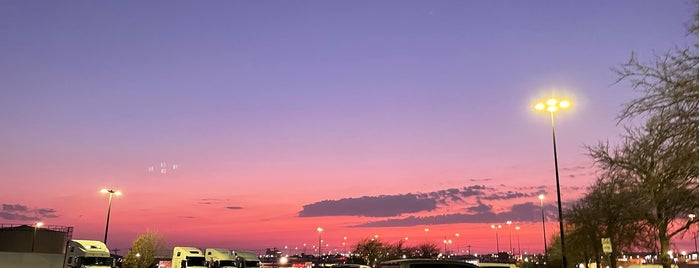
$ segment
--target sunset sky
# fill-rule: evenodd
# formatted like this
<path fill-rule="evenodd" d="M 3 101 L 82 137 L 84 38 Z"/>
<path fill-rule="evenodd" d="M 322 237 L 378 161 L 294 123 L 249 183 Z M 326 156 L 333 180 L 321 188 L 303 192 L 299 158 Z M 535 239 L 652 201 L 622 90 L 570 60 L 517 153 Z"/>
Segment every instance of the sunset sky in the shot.
<path fill-rule="evenodd" d="M 318 242 L 317 226 L 323 227 L 323 243 L 340 250 L 345 235 L 348 245 L 375 235 L 390 243 L 408 237 L 408 245 L 454 239 L 450 248 L 482 253 L 495 252 L 495 233 L 489 225 L 500 224 L 500 250 L 509 248 L 508 219 L 514 244 L 519 236 L 522 251 L 543 252 L 539 194 L 546 194 L 547 235 L 558 233 L 550 117 L 532 110 L 534 101 L 552 95 L 573 99 L 573 107 L 555 116 L 563 202 L 574 202 L 595 179 L 595 170 L 583 146 L 608 140 L 614 144 L 623 130 L 616 118 L 622 105 L 637 95 L 626 82 L 617 83 L 612 68 L 626 62 L 634 51 L 644 62 L 676 46 L 684 47 L 695 42 L 685 31 L 696 5 L 689 1 L 598 1 L 0 1 L 0 145 L 0 224 L 34 224 L 74 226 L 74 239 L 103 239 L 108 197 L 98 191 L 104 187 L 125 193 L 113 200 L 108 245 L 125 251 L 138 234 L 154 229 L 164 236 L 169 246 L 221 247 L 258 250 L 270 247 L 306 248 L 309 254 Z M 691 250 L 688 235 L 675 247 Z"/>

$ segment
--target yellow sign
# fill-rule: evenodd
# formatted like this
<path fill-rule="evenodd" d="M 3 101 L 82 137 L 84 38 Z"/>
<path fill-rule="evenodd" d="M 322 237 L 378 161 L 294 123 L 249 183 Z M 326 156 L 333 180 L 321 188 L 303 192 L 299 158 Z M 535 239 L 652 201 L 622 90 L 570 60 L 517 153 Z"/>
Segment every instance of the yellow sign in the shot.
<path fill-rule="evenodd" d="M 612 253 L 612 246 L 610 238 L 603 238 L 601 239 L 603 251 L 604 253 L 608 254 Z"/>

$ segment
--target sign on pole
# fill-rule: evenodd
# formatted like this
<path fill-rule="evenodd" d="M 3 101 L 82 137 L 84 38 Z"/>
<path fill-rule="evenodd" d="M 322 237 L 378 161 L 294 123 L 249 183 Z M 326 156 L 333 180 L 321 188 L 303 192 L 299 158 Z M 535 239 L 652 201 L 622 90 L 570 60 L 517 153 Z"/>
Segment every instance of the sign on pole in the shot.
<path fill-rule="evenodd" d="M 604 253 L 608 254 L 612 253 L 612 246 L 610 238 L 603 238 L 601 239 L 603 251 Z"/>

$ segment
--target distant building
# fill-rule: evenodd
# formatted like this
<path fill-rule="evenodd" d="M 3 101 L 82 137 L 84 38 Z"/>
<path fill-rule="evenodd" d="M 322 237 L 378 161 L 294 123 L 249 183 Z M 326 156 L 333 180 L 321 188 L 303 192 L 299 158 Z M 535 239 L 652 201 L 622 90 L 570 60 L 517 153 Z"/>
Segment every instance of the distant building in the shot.
<path fill-rule="evenodd" d="M 66 244 L 72 237 L 73 231 L 73 227 L 58 226 L 52 225 L 46 225 L 38 228 L 28 225 L 0 224 L 0 252 L 17 252 L 54 253 L 63 254 L 65 249 Z"/>

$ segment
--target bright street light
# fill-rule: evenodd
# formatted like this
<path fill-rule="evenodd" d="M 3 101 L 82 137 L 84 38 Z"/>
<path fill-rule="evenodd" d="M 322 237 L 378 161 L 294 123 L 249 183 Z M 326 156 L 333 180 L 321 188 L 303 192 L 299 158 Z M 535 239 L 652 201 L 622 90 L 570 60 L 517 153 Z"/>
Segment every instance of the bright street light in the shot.
<path fill-rule="evenodd" d="M 102 188 L 100 192 L 104 194 L 108 193 L 109 194 L 108 211 L 107 215 L 105 233 L 104 237 L 104 241 L 105 245 L 107 244 L 108 230 L 110 217 L 111 207 L 113 195 L 121 196 L 119 195 L 123 194 L 118 190 L 106 189 Z"/>
<path fill-rule="evenodd" d="M 544 102 L 535 103 L 535 109 L 541 111 L 545 110 L 549 112 L 551 121 L 552 136 L 553 146 L 554 160 L 556 183 L 558 207 L 559 227 L 560 231 L 561 247 L 562 267 L 566 268 L 567 263 L 565 251 L 565 236 L 562 214 L 562 207 L 560 185 L 558 165 L 556 143 L 554 113 L 560 109 L 570 108 L 571 104 L 569 100 L 558 100 L 554 98 L 550 98 Z"/>

